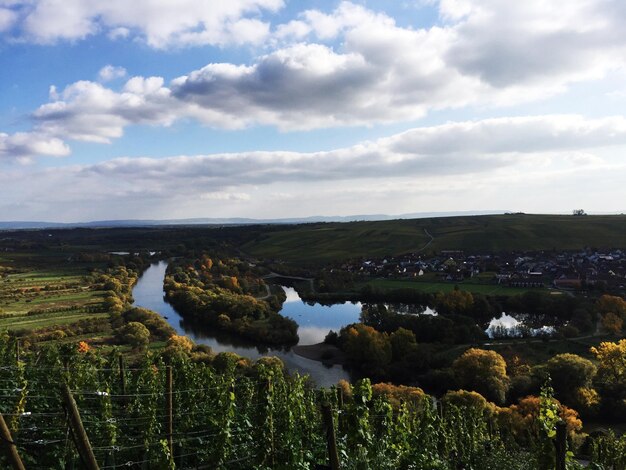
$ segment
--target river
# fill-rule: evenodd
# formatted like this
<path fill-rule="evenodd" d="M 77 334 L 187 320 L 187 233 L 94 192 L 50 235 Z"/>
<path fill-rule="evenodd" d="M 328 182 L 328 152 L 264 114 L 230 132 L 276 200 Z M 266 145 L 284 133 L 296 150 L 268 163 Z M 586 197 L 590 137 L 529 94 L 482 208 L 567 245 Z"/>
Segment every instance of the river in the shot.
<path fill-rule="evenodd" d="M 208 326 L 187 321 L 168 303 L 164 299 L 163 282 L 168 263 L 164 260 L 150 266 L 139 279 L 133 290 L 134 305 L 152 310 L 161 314 L 179 334 L 188 336 L 197 343 L 210 346 L 214 352 L 230 351 L 251 359 L 257 359 L 263 356 L 277 356 L 282 360 L 289 371 L 309 375 L 318 386 L 327 387 L 335 384 L 342 379 L 349 380 L 349 374 L 339 365 L 328 367 L 319 362 L 302 357 L 289 350 L 274 349 L 260 346 L 232 335 L 212 330 Z M 289 287 L 284 287 L 287 298 L 280 313 L 295 320 L 299 325 L 300 345 L 316 344 L 322 341 L 330 329 L 337 331 L 346 324 L 358 322 L 362 304 L 349 302 L 327 306 L 317 304 L 311 305 L 302 301 L 295 290 Z"/>

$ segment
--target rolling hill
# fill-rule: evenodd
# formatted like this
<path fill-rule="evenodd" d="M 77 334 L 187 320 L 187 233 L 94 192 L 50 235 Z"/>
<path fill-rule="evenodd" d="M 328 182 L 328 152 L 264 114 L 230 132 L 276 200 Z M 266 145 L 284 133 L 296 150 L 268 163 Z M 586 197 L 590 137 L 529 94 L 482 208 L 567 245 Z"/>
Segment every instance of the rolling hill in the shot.
<path fill-rule="evenodd" d="M 281 227 L 258 235 L 255 239 L 243 245 L 242 251 L 261 258 L 316 264 L 331 261 L 366 256 L 385 256 L 420 251 L 431 253 L 443 250 L 463 250 L 469 252 L 497 252 L 513 250 L 573 250 L 591 247 L 599 249 L 616 248 L 626 248 L 626 215 L 591 215 L 585 216 L 512 214 L 497 215 L 449 217 L 383 221 L 339 223 L 320 223 Z"/>

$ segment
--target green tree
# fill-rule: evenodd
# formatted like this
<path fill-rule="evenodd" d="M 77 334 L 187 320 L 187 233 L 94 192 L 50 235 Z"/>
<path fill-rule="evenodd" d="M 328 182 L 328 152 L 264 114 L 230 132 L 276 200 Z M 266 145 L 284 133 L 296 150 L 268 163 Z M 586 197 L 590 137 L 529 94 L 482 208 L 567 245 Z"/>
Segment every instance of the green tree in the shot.
<path fill-rule="evenodd" d="M 148 344 L 150 339 L 150 331 L 142 323 L 136 322 L 129 322 L 124 326 L 117 330 L 116 336 L 119 341 L 126 343 L 137 349 L 145 348 Z"/>
<path fill-rule="evenodd" d="M 572 405 L 576 408 L 580 408 L 580 405 L 587 405 L 584 403 L 578 403 L 581 389 L 590 389 L 592 385 L 592 381 L 597 371 L 596 366 L 590 361 L 575 354 L 567 353 L 556 355 L 547 361 L 546 368 L 552 380 L 552 385 L 556 393 L 556 397 L 567 404 Z"/>
<path fill-rule="evenodd" d="M 365 372 L 381 376 L 385 374 L 386 367 L 391 363 L 392 354 L 391 345 L 387 334 L 378 332 L 376 329 L 362 324 L 355 324 L 342 331 L 345 335 L 343 343 L 345 351 L 351 361 Z"/>
<path fill-rule="evenodd" d="M 489 400 L 499 404 L 503 404 L 506 398 L 506 394 L 510 386 L 510 381 L 506 369 L 506 363 L 503 357 L 495 351 L 482 350 L 477 348 L 470 348 L 454 361 L 453 366 L 454 373 L 460 387 L 472 391 L 478 392 Z"/>
<path fill-rule="evenodd" d="M 390 335 L 390 339 L 392 351 L 392 357 L 394 361 L 400 361 L 405 359 L 410 354 L 416 351 L 417 345 L 415 334 L 409 330 L 401 327 Z"/>
<path fill-rule="evenodd" d="M 597 348 L 592 346 L 591 351 L 598 362 L 598 369 L 595 381 L 602 401 L 602 409 L 604 414 L 614 419 L 626 419 L 626 339 L 623 339 L 618 342 L 602 342 Z"/>
<path fill-rule="evenodd" d="M 598 362 L 598 370 L 597 377 L 599 382 L 605 384 L 613 384 L 619 386 L 626 385 L 626 339 L 623 339 L 616 343 L 610 342 L 602 342 L 597 348 L 593 346 L 590 350 L 594 355 Z"/>

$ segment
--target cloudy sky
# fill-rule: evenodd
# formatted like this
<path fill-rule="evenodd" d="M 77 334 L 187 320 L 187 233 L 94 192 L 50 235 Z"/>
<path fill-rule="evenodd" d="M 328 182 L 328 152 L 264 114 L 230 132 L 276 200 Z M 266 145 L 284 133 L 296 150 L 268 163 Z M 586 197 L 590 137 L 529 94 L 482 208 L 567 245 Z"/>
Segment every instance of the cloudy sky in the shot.
<path fill-rule="evenodd" d="M 622 0 L 350 0 L 0 0 L 0 220 L 80 221 L 129 218 L 246 217 L 265 218 L 411 212 L 505 210 L 567 213 L 578 207 L 591 212 L 626 212 L 626 3 Z"/>

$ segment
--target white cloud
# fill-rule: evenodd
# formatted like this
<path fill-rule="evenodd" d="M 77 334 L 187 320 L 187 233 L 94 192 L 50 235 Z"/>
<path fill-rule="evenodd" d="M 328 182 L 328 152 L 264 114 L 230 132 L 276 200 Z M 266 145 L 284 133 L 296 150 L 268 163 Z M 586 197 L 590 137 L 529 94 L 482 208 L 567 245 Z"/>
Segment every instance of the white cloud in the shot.
<path fill-rule="evenodd" d="M 116 79 L 125 77 L 127 73 L 126 69 L 122 67 L 110 65 L 106 65 L 99 71 L 98 76 L 101 82 L 106 82 L 111 81 Z"/>
<path fill-rule="evenodd" d="M 395 212 L 416 212 L 429 205 L 440 210 L 466 210 L 481 207 L 528 210 L 535 206 L 545 211 L 571 209 L 567 204 L 598 210 L 619 210 L 616 205 L 624 200 L 623 186 L 626 170 L 619 157 L 626 146 L 626 118 L 620 117 L 593 120 L 575 116 L 550 115 L 546 116 L 489 119 L 418 128 L 382 139 L 332 151 L 307 153 L 276 151 L 151 158 L 119 158 L 91 165 L 29 170 L 27 188 L 20 183 L 26 178 L 23 170 L 7 167 L 0 175 L 0 218 L 9 218 L 18 206 L 25 217 L 40 218 L 51 204 L 70 221 L 91 218 L 220 216 L 286 216 L 332 212 L 339 214 L 388 211 L 393 206 Z M 555 186 L 568 186 L 567 194 L 559 195 L 559 205 L 545 205 Z M 603 194 L 611 190 L 613 195 L 602 208 L 596 190 Z M 526 206 L 514 205 L 524 199 Z M 24 135 L 22 142 L 33 140 Z"/>
<path fill-rule="evenodd" d="M 237 192 L 233 193 L 233 192 L 218 191 L 216 192 L 209 192 L 200 194 L 200 199 L 206 200 L 223 201 L 249 201 L 251 198 L 249 194 L 245 193 Z"/>
<path fill-rule="evenodd" d="M 547 116 L 506 117 L 464 122 L 454 122 L 434 127 L 413 129 L 393 137 L 383 140 L 389 148 L 395 152 L 411 154 L 417 152 L 425 154 L 459 154 L 470 155 L 512 153 L 530 153 L 535 152 L 575 150 L 626 144 L 626 119 L 621 116 L 610 117 L 599 119 L 587 119 L 577 115 L 551 115 Z"/>
<path fill-rule="evenodd" d="M 56 157 L 69 155 L 70 149 L 62 140 L 37 133 L 19 132 L 11 135 L 4 133 L 0 133 L 0 161 L 2 158 L 21 159 L 44 155 Z"/>
<path fill-rule="evenodd" d="M 626 8 L 616 1 L 590 0 L 564 0 L 548 2 L 541 0 L 529 0 L 522 2 L 502 2 L 498 0 L 455 0 L 442 2 L 441 11 L 450 18 L 458 19 L 462 17 L 461 21 L 453 26 L 455 38 L 444 58 L 465 74 L 475 76 L 495 88 L 501 89 L 513 86 L 546 87 L 549 92 L 573 82 L 602 77 L 608 70 L 625 66 L 623 58 L 626 44 L 626 37 L 621 26 L 625 20 Z"/>
<path fill-rule="evenodd" d="M 274 38 L 278 40 L 301 40 L 311 33 L 312 29 L 310 25 L 304 21 L 296 20 L 292 20 L 287 23 L 282 24 L 278 25 L 274 34 Z"/>
<path fill-rule="evenodd" d="M 132 35 L 142 38 L 152 47 L 161 48 L 195 45 L 215 45 L 257 43 L 263 40 L 269 32 L 269 26 L 258 18 L 263 12 L 275 12 L 283 7 L 283 0 L 230 0 L 226 2 L 207 0 L 134 0 L 130 2 L 123 0 L 18 0 L 11 2 L 15 12 L 19 10 L 21 18 L 20 25 L 23 38 L 40 43 L 52 43 L 62 40 L 80 40 L 98 33 L 105 33 L 114 40 Z"/>
<path fill-rule="evenodd" d="M 127 28 L 122 27 L 118 27 L 111 30 L 107 33 L 108 38 L 112 40 L 123 39 L 127 38 L 131 33 L 129 29 Z"/>
<path fill-rule="evenodd" d="M 191 118 L 209 126 L 232 129 L 256 125 L 273 125 L 285 130 L 394 123 L 419 119 L 432 110 L 479 106 L 507 105 L 542 98 L 565 90 L 571 83 L 596 78 L 625 65 L 626 37 L 620 25 L 626 21 L 626 6 L 610 0 L 595 0 L 504 2 L 497 0 L 442 0 L 438 5 L 445 24 L 425 29 L 401 28 L 390 17 L 344 1 L 331 13 L 311 9 L 274 29 L 269 51 L 249 64 L 212 63 L 168 82 L 162 77 L 131 77 L 120 91 L 95 82 L 79 81 L 68 86 L 60 93 L 50 93 L 51 101 L 34 111 L 35 131 L 57 138 L 107 143 L 123 135 L 128 125 L 168 126 L 179 120 Z M 155 48 L 173 44 L 195 44 L 229 42 L 256 42 L 269 34 L 268 25 L 252 15 L 281 8 L 282 0 L 257 0 L 221 2 L 211 9 L 207 3 L 185 0 L 183 4 L 113 1 L 93 5 L 87 0 L 70 0 L 66 21 L 78 24 L 61 28 L 68 34 L 88 35 L 103 28 L 110 32 L 118 28 L 142 32 Z M 44 0 L 34 3 L 25 21 L 37 22 L 41 11 L 57 8 L 57 0 Z M 101 70 L 101 81 L 122 76 L 123 70 L 108 66 Z M 50 20 L 47 29 L 62 27 Z"/>
<path fill-rule="evenodd" d="M 120 158 L 83 168 L 82 174 L 106 176 L 117 181 L 161 181 L 166 174 L 172 176 L 172 187 L 179 187 L 180 182 L 175 178 L 188 178 L 185 186 L 191 188 L 195 180 L 199 186 L 207 184 L 221 189 L 244 185 L 267 184 L 280 181 L 328 180 L 445 174 L 479 174 L 497 168 L 515 166 L 535 159 L 555 158 L 566 164 L 586 165 L 602 163 L 591 153 L 583 150 L 626 145 L 626 118 L 619 117 L 591 120 L 573 115 L 549 115 L 547 116 L 502 118 L 444 124 L 438 126 L 417 128 L 372 142 L 363 142 L 355 146 L 331 151 L 306 153 L 280 151 L 169 157 L 160 159 L 146 158 Z M 223 199 L 242 194 L 236 191 L 218 192 L 203 189 L 204 198 Z M 171 183 L 163 182 L 165 188 Z"/>
<path fill-rule="evenodd" d="M 67 87 L 61 99 L 42 106 L 34 114 L 40 126 L 59 137 L 106 142 L 123 134 L 125 125 L 136 124 L 169 125 L 177 119 L 194 118 L 209 126 L 228 128 L 271 124 L 284 130 L 389 123 L 419 119 L 433 109 L 458 108 L 471 105 L 492 106 L 513 104 L 545 97 L 565 90 L 570 83 L 599 77 L 623 65 L 626 54 L 626 34 L 618 33 L 626 17 L 626 7 L 600 5 L 600 0 L 575 0 L 566 4 L 536 0 L 505 5 L 497 0 L 445 0 L 440 3 L 440 14 L 452 23 L 427 29 L 410 29 L 397 26 L 392 18 L 345 1 L 332 13 L 310 10 L 274 30 L 274 39 L 284 45 L 257 58 L 252 64 L 213 63 L 180 77 L 149 92 L 126 86 L 121 93 L 83 80 Z M 228 41 L 255 41 L 268 33 L 266 25 L 240 15 L 261 8 L 278 9 L 282 2 L 267 0 L 219 8 L 215 15 L 234 18 L 227 27 L 238 33 Z M 185 14 L 175 20 L 191 27 L 189 31 L 175 33 L 176 38 L 187 44 L 217 41 L 210 29 L 193 29 Z M 157 44 L 166 44 L 178 28 L 170 25 L 159 40 L 147 33 Z M 149 20 L 142 16 L 147 5 L 141 2 L 133 7 L 131 18 L 143 18 L 148 29 Z M 114 1 L 105 14 L 116 18 L 122 4 Z M 128 82 L 143 81 L 155 83 L 160 79 L 137 77 Z M 338 49 L 322 42 L 329 39 L 341 41 Z M 289 40 L 312 39 L 322 41 L 289 44 Z M 117 75 L 107 68 L 105 76 Z"/>
<path fill-rule="evenodd" d="M 123 135 L 124 129 L 128 124 L 149 124 L 169 126 L 179 116 L 177 103 L 170 98 L 169 90 L 163 87 L 163 79 L 159 77 L 133 77 L 127 81 L 122 92 L 117 93 L 97 83 L 86 81 L 77 82 L 65 88 L 58 99 L 42 106 L 33 113 L 37 128 L 50 135 L 62 136 L 69 139 L 105 143 Z"/>
<path fill-rule="evenodd" d="M 17 14 L 13 11 L 9 9 L 5 8 L 0 8 L 0 32 L 8 30 L 12 27 L 17 20 Z"/>

